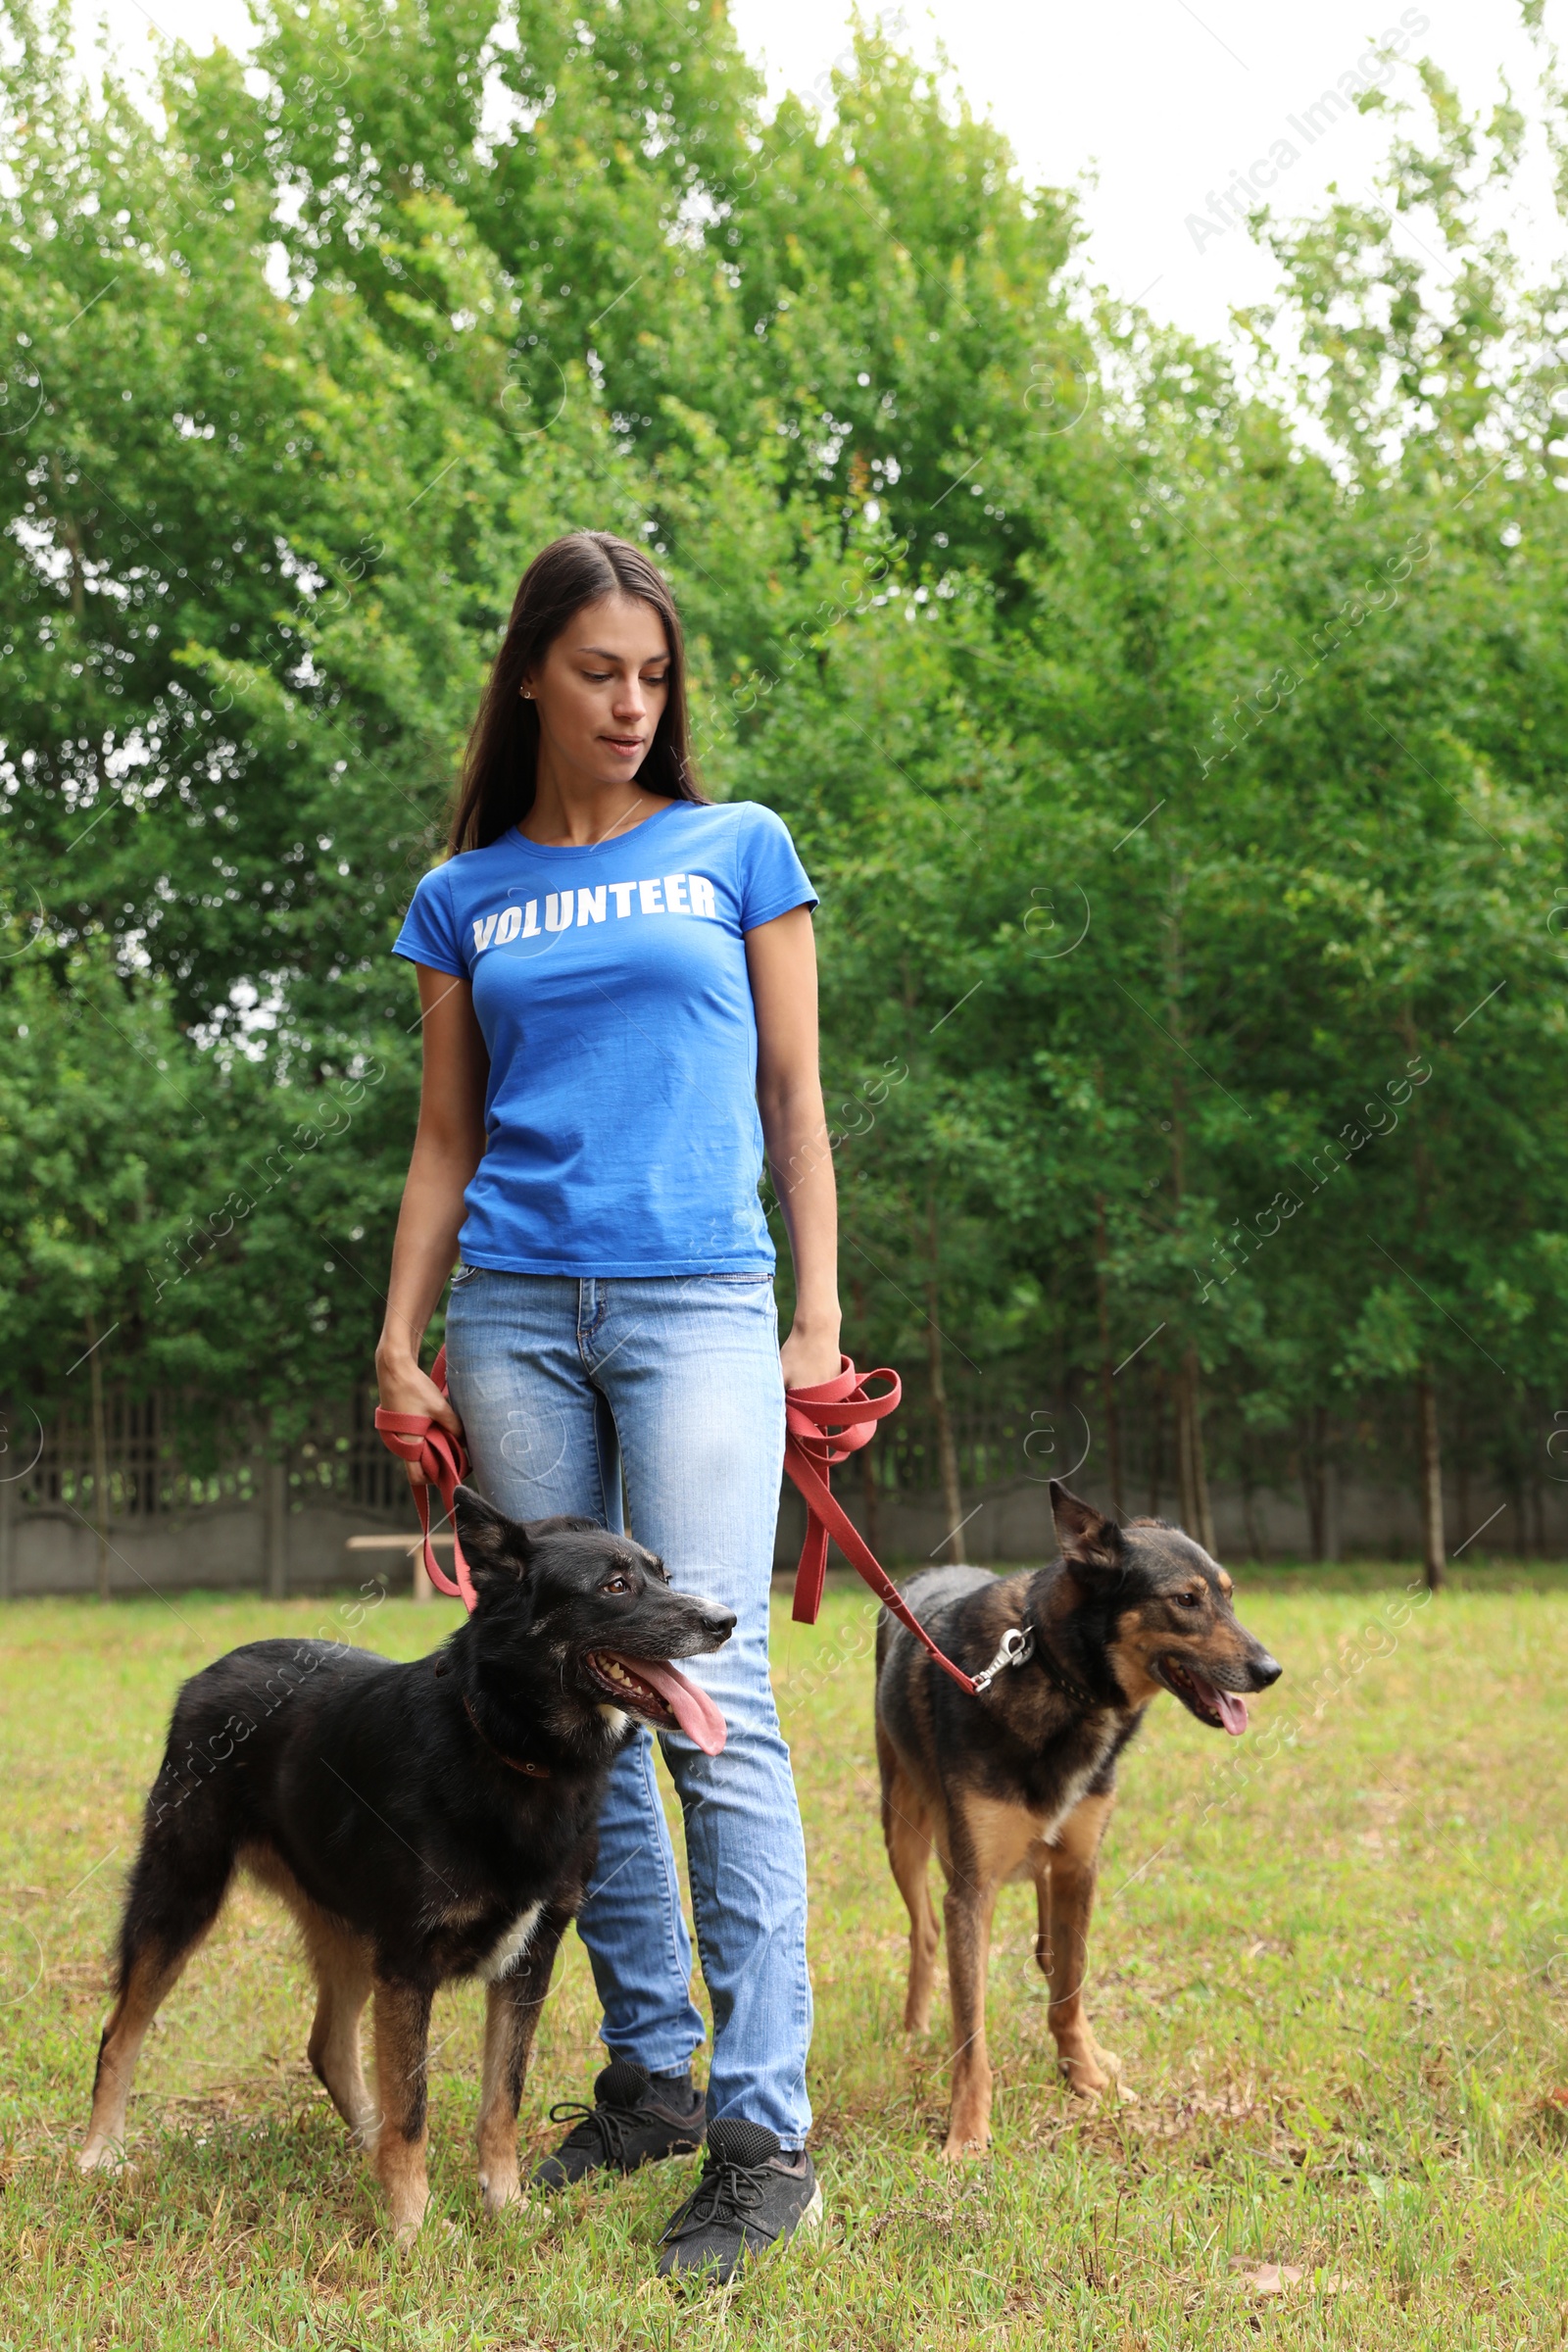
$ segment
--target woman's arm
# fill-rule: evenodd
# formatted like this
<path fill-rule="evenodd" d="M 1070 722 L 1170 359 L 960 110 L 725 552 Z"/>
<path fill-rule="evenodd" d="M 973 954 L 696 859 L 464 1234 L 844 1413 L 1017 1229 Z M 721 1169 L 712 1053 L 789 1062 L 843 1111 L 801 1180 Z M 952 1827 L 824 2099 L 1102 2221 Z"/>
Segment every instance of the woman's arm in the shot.
<path fill-rule="evenodd" d="M 796 1277 L 796 1309 L 792 1329 L 780 1351 L 786 1388 L 811 1387 L 837 1375 L 840 1367 L 836 1186 L 818 1071 L 817 977 L 810 910 L 802 906 L 746 934 L 745 943 L 759 1036 L 758 1099 L 770 1173 L 788 1231 Z"/>
<path fill-rule="evenodd" d="M 461 1429 L 456 1413 L 418 1365 L 419 1346 L 456 1259 L 466 1187 L 477 1168 L 485 1146 L 483 1106 L 489 1060 L 474 1013 L 469 982 L 420 964 L 417 968 L 421 1006 L 422 1073 L 418 1124 L 397 1228 L 385 1318 L 376 1355 L 379 1399 L 388 1410 L 425 1413 L 456 1434 Z M 411 1466 L 411 1483 L 424 1483 Z"/>

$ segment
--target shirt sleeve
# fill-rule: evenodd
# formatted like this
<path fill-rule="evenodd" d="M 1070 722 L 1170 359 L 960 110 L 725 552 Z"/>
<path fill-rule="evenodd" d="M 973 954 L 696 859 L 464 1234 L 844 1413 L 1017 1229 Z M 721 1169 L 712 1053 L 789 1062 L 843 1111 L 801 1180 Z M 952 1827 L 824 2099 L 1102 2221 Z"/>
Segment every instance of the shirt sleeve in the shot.
<path fill-rule="evenodd" d="M 468 977 L 468 966 L 462 954 L 452 902 L 449 866 L 438 867 L 425 875 L 418 884 L 392 951 L 395 956 L 460 977 Z"/>
<path fill-rule="evenodd" d="M 738 845 L 737 879 L 742 932 L 753 930 L 803 905 L 813 909 L 819 903 L 799 857 L 786 823 L 773 811 L 760 805 L 748 805 Z"/>

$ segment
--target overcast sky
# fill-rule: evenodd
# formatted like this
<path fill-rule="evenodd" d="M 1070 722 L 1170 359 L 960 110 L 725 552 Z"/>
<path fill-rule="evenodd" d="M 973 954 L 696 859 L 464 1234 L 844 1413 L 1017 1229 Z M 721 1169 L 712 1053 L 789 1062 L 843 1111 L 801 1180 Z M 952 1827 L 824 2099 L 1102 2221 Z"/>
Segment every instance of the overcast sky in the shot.
<path fill-rule="evenodd" d="M 974 110 L 993 114 L 1031 179 L 1083 186 L 1091 268 L 1112 292 L 1206 337 L 1224 335 L 1232 307 L 1266 299 L 1274 283 L 1271 263 L 1239 223 L 1239 173 L 1285 218 L 1315 209 L 1332 181 L 1346 194 L 1366 193 L 1389 132 L 1386 119 L 1349 113 L 1340 93 L 1376 73 L 1369 47 L 1393 35 L 1410 61 L 1428 54 L 1455 80 L 1471 106 L 1494 103 L 1505 72 L 1521 97 L 1534 90 L 1535 69 L 1516 0 L 1316 0 L 1307 8 L 1269 0 L 1120 0 L 1094 8 L 1072 0 L 919 0 L 887 11 L 922 57 L 943 43 Z M 848 0 L 730 0 L 742 44 L 766 68 L 773 96 L 788 88 L 828 98 L 828 74 L 848 44 Z M 152 24 L 207 48 L 216 35 L 243 48 L 248 21 L 240 0 L 107 0 L 113 38 L 128 52 L 145 56 Z M 1556 242 L 1542 162 L 1527 176 L 1523 243 L 1538 255 Z M 1568 0 L 1548 0 L 1547 24 L 1568 42 Z M 97 0 L 80 0 L 84 19 L 98 15 Z"/>

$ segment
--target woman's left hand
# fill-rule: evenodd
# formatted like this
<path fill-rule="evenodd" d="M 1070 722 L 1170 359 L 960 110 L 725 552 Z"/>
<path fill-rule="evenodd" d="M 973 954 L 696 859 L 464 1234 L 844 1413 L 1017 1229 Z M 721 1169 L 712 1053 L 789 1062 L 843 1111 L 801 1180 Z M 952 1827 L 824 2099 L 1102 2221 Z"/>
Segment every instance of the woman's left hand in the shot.
<path fill-rule="evenodd" d="M 837 1376 L 841 1369 L 841 1351 L 837 1333 L 825 1337 L 794 1328 L 781 1347 L 780 1356 L 786 1390 L 815 1387 Z"/>

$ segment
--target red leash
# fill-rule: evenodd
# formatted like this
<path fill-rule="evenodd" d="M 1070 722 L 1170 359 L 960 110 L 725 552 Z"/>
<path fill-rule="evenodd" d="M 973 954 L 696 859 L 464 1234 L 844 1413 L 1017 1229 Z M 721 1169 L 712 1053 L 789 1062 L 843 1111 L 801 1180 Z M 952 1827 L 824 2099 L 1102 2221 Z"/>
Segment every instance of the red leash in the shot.
<path fill-rule="evenodd" d="M 471 1615 L 477 1598 L 453 1517 L 455 1489 L 466 1478 L 470 1464 L 464 1444 L 426 1415 L 395 1412 L 377 1406 L 373 1422 L 386 1446 L 403 1461 L 417 1466 L 440 1494 L 453 1525 L 455 1581 L 448 1577 L 436 1560 L 430 1541 L 430 1511 L 427 1486 L 414 1489 L 423 1537 L 423 1565 L 432 1585 L 445 1594 L 461 1597 Z M 441 1348 L 430 1376 L 443 1396 L 447 1396 L 445 1348 Z"/>
<path fill-rule="evenodd" d="M 948 1657 L 919 1623 L 831 1493 L 830 1469 L 871 1441 L 877 1422 L 891 1414 L 901 1402 L 902 1385 L 897 1374 L 884 1368 L 864 1376 L 865 1380 L 888 1380 L 893 1385 L 880 1396 L 870 1397 L 851 1359 L 842 1355 L 840 1374 L 821 1385 L 787 1392 L 785 1469 L 808 1505 L 808 1529 L 797 1575 L 793 1615 L 796 1622 L 815 1624 L 821 1603 L 830 1537 L 885 1607 L 919 1640 L 938 1665 L 971 1695 L 977 1693 L 977 1684 Z"/>
<path fill-rule="evenodd" d="M 851 1359 L 844 1356 L 839 1375 L 820 1386 L 787 1392 L 785 1469 L 808 1504 L 808 1530 L 798 1571 L 793 1615 L 797 1622 L 815 1624 L 820 1610 L 830 1537 L 886 1608 L 919 1640 L 938 1665 L 971 1695 L 977 1692 L 976 1682 L 949 1659 L 917 1620 L 831 1493 L 829 1469 L 871 1441 L 877 1423 L 898 1408 L 903 1389 L 897 1373 L 882 1368 L 865 1377 L 893 1384 L 881 1396 L 869 1396 Z M 452 1517 L 456 1488 L 467 1476 L 469 1460 L 463 1443 L 426 1416 L 376 1408 L 373 1422 L 386 1446 L 402 1460 L 419 1467 Z M 437 1591 L 462 1598 L 470 1614 L 478 1597 L 453 1522 L 455 1582 L 438 1564 L 431 1545 L 428 1486 L 414 1490 L 422 1529 L 424 1570 Z M 444 1396 L 447 1393 L 444 1347 L 433 1364 L 431 1378 Z"/>

